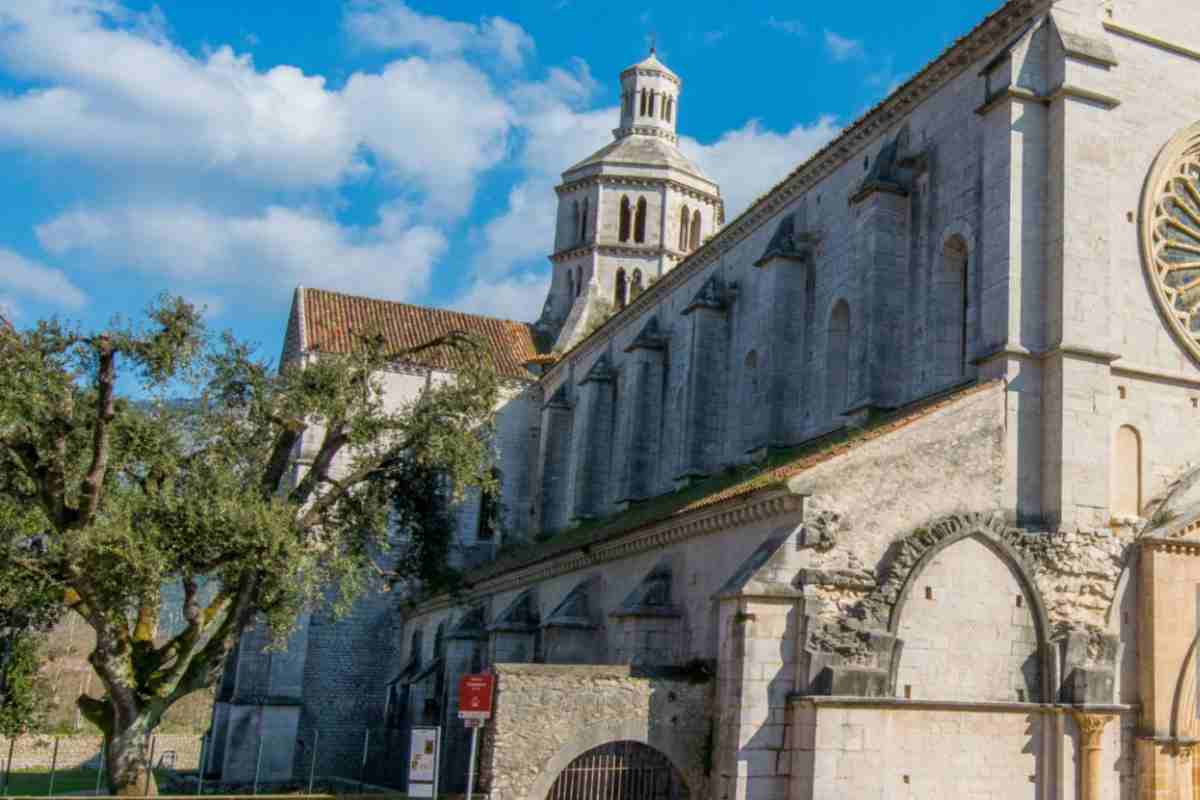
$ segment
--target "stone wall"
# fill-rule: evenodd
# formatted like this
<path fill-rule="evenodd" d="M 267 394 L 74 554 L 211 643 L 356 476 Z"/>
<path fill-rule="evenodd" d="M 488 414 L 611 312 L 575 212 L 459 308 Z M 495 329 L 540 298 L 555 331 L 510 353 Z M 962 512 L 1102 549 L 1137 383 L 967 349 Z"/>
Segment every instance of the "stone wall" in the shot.
<path fill-rule="evenodd" d="M 494 800 L 543 800 L 560 772 L 577 757 L 595 747 L 614 741 L 637 741 L 661 751 L 680 772 L 693 800 L 707 797 L 713 685 L 709 682 L 690 682 L 681 674 L 642 672 L 628 666 L 500 665 L 493 667 L 497 677 L 494 717 L 485 730 L 481 764 L 481 791 L 489 792 Z"/>
<path fill-rule="evenodd" d="M 85 766 L 93 768 L 97 766 L 102 744 L 101 736 L 74 735 L 70 736 L 33 736 L 19 737 L 14 742 L 0 736 L 0 767 L 10 767 L 14 770 L 49 771 L 53 763 L 59 771 Z M 152 737 L 155 763 L 169 764 L 174 753 L 174 768 L 180 770 L 195 770 L 199 764 L 202 742 L 202 736 L 186 734 L 163 734 Z M 55 759 L 55 740 L 59 745 Z M 12 761 L 9 766 L 10 745 Z"/>

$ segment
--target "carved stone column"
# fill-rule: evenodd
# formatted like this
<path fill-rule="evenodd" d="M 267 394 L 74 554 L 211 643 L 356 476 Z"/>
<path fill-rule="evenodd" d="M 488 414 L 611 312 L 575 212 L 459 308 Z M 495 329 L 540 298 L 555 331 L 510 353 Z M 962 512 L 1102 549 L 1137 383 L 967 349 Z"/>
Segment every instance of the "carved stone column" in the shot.
<path fill-rule="evenodd" d="M 1101 800 L 1101 777 L 1102 733 L 1112 717 L 1106 714 L 1091 714 L 1079 711 L 1071 712 L 1080 731 L 1080 776 L 1081 800 Z"/>

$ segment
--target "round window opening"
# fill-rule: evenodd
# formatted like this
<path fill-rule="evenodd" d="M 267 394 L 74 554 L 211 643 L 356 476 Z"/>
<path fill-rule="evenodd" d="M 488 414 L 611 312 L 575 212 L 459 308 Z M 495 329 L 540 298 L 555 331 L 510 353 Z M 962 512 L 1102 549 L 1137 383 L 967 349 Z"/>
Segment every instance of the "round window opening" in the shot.
<path fill-rule="evenodd" d="M 1200 123 L 1175 137 L 1164 149 L 1154 164 L 1144 192 L 1141 215 L 1141 241 L 1143 264 L 1157 304 L 1179 342 L 1195 358 L 1200 360 Z"/>

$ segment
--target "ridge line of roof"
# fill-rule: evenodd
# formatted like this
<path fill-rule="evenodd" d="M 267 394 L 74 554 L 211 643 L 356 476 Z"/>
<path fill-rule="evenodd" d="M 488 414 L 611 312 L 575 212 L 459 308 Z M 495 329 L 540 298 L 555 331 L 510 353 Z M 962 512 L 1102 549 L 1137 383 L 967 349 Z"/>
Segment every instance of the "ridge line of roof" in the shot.
<path fill-rule="evenodd" d="M 1004 0 L 999 7 L 962 36 L 958 38 L 900 86 L 845 127 L 826 145 L 803 161 L 783 178 L 755 200 L 700 247 L 598 328 L 563 354 L 559 362 L 539 378 L 539 383 L 547 381 L 575 354 L 584 352 L 611 325 L 623 324 L 634 318 L 633 309 L 649 304 L 651 298 L 662 294 L 713 258 L 719 259 L 737 229 L 767 207 L 772 197 L 792 183 L 799 180 L 807 170 L 842 146 L 855 134 L 872 128 L 871 122 L 884 114 L 888 106 L 915 92 L 939 65 L 953 66 L 953 73 L 937 80 L 930 88 L 940 88 L 967 68 L 969 63 L 951 65 L 953 55 L 981 36 L 987 28 L 1006 13 L 1024 13 L 1032 15 L 1038 7 L 1052 4 L 1052 0 Z M 894 120 L 880 120 L 875 127 L 885 127 Z"/>
<path fill-rule="evenodd" d="M 374 303 L 378 303 L 446 314 L 454 314 L 472 318 L 523 326 L 532 328 L 534 323 L 506 318 L 461 311 L 444 307 L 418 304 L 332 290 L 312 287 L 299 287 L 305 292 L 316 292 L 358 300 L 363 300 Z"/>

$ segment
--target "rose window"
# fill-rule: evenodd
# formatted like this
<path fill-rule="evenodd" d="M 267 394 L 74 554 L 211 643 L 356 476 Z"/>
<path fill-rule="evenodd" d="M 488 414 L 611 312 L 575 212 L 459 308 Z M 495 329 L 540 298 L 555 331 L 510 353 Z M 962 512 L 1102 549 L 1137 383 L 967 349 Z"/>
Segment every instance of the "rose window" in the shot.
<path fill-rule="evenodd" d="M 1195 126 L 1168 145 L 1155 164 L 1146 188 L 1142 212 L 1142 243 L 1144 264 L 1156 301 L 1180 342 L 1195 358 L 1200 358 L 1200 126 Z"/>

